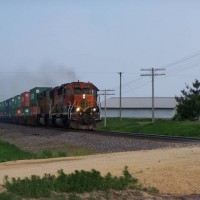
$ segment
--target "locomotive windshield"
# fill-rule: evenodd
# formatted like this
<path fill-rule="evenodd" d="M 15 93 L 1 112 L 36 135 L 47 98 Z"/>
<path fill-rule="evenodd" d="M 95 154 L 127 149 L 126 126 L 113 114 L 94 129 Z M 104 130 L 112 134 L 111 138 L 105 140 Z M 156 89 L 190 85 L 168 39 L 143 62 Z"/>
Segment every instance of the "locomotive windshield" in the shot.
<path fill-rule="evenodd" d="M 81 89 L 79 88 L 74 88 L 74 94 L 81 94 Z"/>
<path fill-rule="evenodd" d="M 83 90 L 82 88 L 82 93 L 85 94 L 91 94 L 89 89 L 88 88 L 84 88 Z"/>
<path fill-rule="evenodd" d="M 91 90 L 93 95 L 97 96 L 97 90 Z"/>
<path fill-rule="evenodd" d="M 97 95 L 97 90 L 86 88 L 81 89 L 79 88 L 74 88 L 74 94 L 88 94 Z"/>

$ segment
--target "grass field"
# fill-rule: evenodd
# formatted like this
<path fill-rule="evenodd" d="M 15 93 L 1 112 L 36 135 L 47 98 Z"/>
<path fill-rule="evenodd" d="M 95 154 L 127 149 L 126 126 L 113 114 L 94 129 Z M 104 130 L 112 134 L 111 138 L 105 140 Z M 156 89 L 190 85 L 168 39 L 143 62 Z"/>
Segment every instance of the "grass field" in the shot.
<path fill-rule="evenodd" d="M 13 160 L 30 159 L 34 158 L 36 156 L 32 153 L 28 152 L 26 152 L 18 148 L 14 145 L 10 144 L 9 143 L 0 141 L 0 162 L 10 161 Z"/>
<path fill-rule="evenodd" d="M 200 137 L 200 121 L 185 121 L 165 120 L 157 120 L 153 123 L 152 124 L 151 120 L 145 119 L 133 119 L 125 118 L 121 120 L 118 118 L 107 118 L 107 125 L 108 126 L 104 127 L 104 119 L 102 120 L 101 127 L 97 130 L 105 130 L 112 131 L 127 132 L 140 133 L 153 134 L 181 136 L 196 137 Z"/>
<path fill-rule="evenodd" d="M 52 158 L 61 157 L 76 156 L 80 156 L 87 155 L 93 153 L 92 151 L 86 148 L 74 146 L 72 145 L 65 148 L 64 147 L 54 148 L 44 149 L 44 150 L 33 153 L 21 150 L 21 149 L 12 144 L 10 144 L 6 142 L 0 141 L 0 162 L 12 161 L 15 160 L 34 159 L 39 159 Z"/>
<path fill-rule="evenodd" d="M 179 136 L 196 137 L 200 137 L 200 121 L 185 121 L 163 120 L 156 120 L 155 123 L 152 123 L 151 120 L 143 119 L 125 119 L 120 120 L 119 118 L 107 118 L 107 125 L 108 126 L 104 127 L 104 120 L 102 120 L 99 130 L 103 130 L 123 132 L 143 133 L 150 134 L 170 135 Z M 75 147 L 77 146 L 68 145 L 68 148 L 50 149 L 45 149 L 41 151 L 34 153 L 26 152 L 18 148 L 14 145 L 4 142 L 0 141 L 0 162 L 15 160 L 17 160 L 43 158 L 63 157 L 70 156 L 76 156 L 87 155 L 92 153 L 91 151 L 85 148 Z"/>

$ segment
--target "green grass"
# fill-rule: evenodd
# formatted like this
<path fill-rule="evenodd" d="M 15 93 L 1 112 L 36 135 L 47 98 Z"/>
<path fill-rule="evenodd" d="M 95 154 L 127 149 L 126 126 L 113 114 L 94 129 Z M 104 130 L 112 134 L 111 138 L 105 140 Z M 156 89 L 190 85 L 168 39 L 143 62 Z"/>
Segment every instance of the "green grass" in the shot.
<path fill-rule="evenodd" d="M 6 132 L 0 131 L 0 136 L 4 135 L 5 133 Z"/>
<path fill-rule="evenodd" d="M 87 192 L 89 193 L 93 191 L 109 191 L 110 189 L 117 190 L 123 190 L 129 188 L 143 190 L 149 190 L 144 188 L 139 184 L 137 179 L 133 177 L 129 172 L 126 166 L 123 171 L 123 175 L 119 177 L 113 176 L 110 172 L 105 176 L 101 176 L 100 172 L 95 170 L 87 171 L 82 170 L 77 172 L 77 170 L 73 173 L 69 174 L 65 174 L 63 170 L 58 170 L 58 176 L 51 175 L 46 173 L 41 179 L 39 176 L 32 175 L 31 178 L 18 179 L 12 178 L 9 182 L 8 177 L 4 177 L 4 186 L 7 190 L 8 193 L 18 197 L 29 198 L 52 198 L 53 193 L 61 194 L 66 193 L 72 193 L 71 199 L 77 199 L 78 197 L 75 193 L 83 193 Z"/>
<path fill-rule="evenodd" d="M 78 156 L 82 156 L 92 154 L 95 152 L 91 150 L 90 149 L 78 146 L 78 147 L 74 145 L 69 144 L 63 147 L 55 147 L 47 148 L 43 150 L 38 151 L 37 154 L 37 158 L 50 158 L 63 157 Z"/>
<path fill-rule="evenodd" d="M 107 118 L 107 125 L 108 126 L 104 127 L 104 120 L 102 120 L 102 122 L 101 127 L 97 130 L 106 130 L 110 131 L 127 132 L 139 133 L 154 134 L 167 135 L 178 136 L 199 137 L 200 137 L 200 121 L 185 121 L 165 120 L 157 120 L 153 123 L 152 124 L 151 120 L 145 119 L 131 119 L 125 118 L 121 120 L 118 118 Z"/>
<path fill-rule="evenodd" d="M 2 192 L 1 194 L 0 192 L 0 199 L 3 200 L 22 200 L 22 198 L 17 196 L 17 195 L 6 192 Z"/>
<path fill-rule="evenodd" d="M 30 159 L 35 158 L 35 155 L 33 153 L 27 152 L 24 151 L 15 146 L 15 145 L 0 141 L 0 162 L 2 162 L 16 160 Z"/>
<path fill-rule="evenodd" d="M 94 152 L 89 149 L 81 147 L 79 147 L 71 145 L 67 145 L 67 147 L 61 147 L 49 148 L 32 153 L 30 152 L 24 151 L 12 144 L 10 144 L 6 142 L 0 141 L 0 162 L 3 162 L 16 160 L 35 159 L 40 159 L 55 158 L 60 157 L 79 156 L 88 155 L 94 153 Z"/>
<path fill-rule="evenodd" d="M 0 194 L 0 200 L 25 200 L 24 198 L 12 193 L 8 192 L 3 192 L 1 193 Z M 52 194 L 51 197 L 48 198 L 48 200 L 66 200 L 65 195 L 63 194 Z M 75 200 L 75 198 L 71 198 L 71 200 Z"/>

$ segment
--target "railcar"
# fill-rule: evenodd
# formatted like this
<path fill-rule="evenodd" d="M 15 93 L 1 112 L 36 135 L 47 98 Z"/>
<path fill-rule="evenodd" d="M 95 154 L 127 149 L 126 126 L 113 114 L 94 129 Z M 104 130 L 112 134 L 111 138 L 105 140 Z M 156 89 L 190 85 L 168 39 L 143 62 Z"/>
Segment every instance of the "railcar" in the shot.
<path fill-rule="evenodd" d="M 20 123 L 27 124 L 38 124 L 46 126 L 58 126 L 76 129 L 93 129 L 97 128 L 100 122 L 100 109 L 98 101 L 98 88 L 93 84 L 89 82 L 78 82 L 80 81 L 63 84 L 54 88 L 40 87 L 36 87 L 13 98 L 15 100 L 11 101 L 10 99 L 0 103 L 0 120 L 6 122 Z"/>

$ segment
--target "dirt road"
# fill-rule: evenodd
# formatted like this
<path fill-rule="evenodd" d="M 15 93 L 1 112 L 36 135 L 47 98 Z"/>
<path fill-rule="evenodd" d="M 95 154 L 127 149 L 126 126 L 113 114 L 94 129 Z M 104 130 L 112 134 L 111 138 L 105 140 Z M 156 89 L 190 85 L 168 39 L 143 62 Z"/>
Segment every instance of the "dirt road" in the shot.
<path fill-rule="evenodd" d="M 33 175 L 33 174 L 42 176 L 45 173 L 55 174 L 59 169 L 63 169 L 66 172 L 72 172 L 77 169 L 91 170 L 93 168 L 100 171 L 103 174 L 110 172 L 115 175 L 121 175 L 124 166 L 128 166 L 129 170 L 133 176 L 139 178 L 141 182 L 144 186 L 155 186 L 164 194 L 179 194 L 183 195 L 192 194 L 200 194 L 200 146 L 193 146 L 195 147 L 179 148 L 163 149 L 140 151 L 117 153 L 93 155 L 89 156 L 61 158 L 55 159 L 44 160 L 22 161 L 0 163 L 0 185 L 5 175 L 12 177 L 23 177 Z"/>

